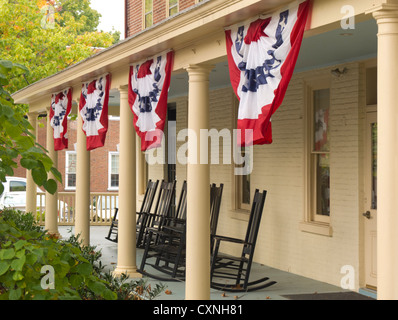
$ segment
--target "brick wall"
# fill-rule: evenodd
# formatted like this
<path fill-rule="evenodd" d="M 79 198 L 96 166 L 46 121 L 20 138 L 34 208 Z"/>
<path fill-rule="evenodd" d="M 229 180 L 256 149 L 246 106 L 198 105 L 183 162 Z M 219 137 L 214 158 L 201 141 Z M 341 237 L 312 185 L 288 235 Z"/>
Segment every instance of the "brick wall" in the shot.
<path fill-rule="evenodd" d="M 144 26 L 143 25 L 143 17 L 144 11 L 143 6 L 144 0 L 126 0 L 126 26 L 127 24 L 126 36 L 129 37 L 143 30 Z M 164 20 L 168 17 L 168 9 L 167 0 L 153 0 L 153 24 L 156 24 Z M 179 0 L 179 4 L 178 6 L 180 12 L 196 4 L 195 0 Z"/>

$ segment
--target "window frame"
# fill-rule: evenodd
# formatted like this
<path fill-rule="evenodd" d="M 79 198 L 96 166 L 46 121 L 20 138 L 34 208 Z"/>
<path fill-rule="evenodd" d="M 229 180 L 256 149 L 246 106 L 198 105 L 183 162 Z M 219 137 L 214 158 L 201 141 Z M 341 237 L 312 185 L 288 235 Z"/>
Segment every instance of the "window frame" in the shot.
<path fill-rule="evenodd" d="M 305 156 L 304 163 L 304 184 L 305 188 L 304 197 L 304 215 L 303 220 L 300 224 L 300 230 L 307 232 L 328 236 L 332 236 L 333 233 L 331 223 L 331 202 L 330 179 L 329 182 L 329 216 L 316 214 L 317 202 L 317 161 L 319 154 L 325 154 L 329 155 L 329 180 L 332 172 L 330 163 L 331 157 L 331 153 L 330 146 L 328 151 L 316 151 L 314 145 L 314 134 L 315 136 L 314 123 L 315 108 L 314 101 L 314 92 L 319 90 L 328 89 L 330 94 L 329 99 L 329 134 L 328 138 L 330 143 L 331 139 L 330 132 L 330 120 L 332 107 L 331 102 L 332 94 L 330 77 L 314 79 L 305 83 L 305 93 L 304 112 L 305 116 L 304 127 L 304 152 Z"/>
<path fill-rule="evenodd" d="M 77 152 L 75 151 L 70 150 L 65 152 L 65 190 L 76 190 L 76 185 L 74 186 L 69 186 L 68 181 L 69 181 L 68 177 L 70 174 L 74 174 L 75 176 L 75 182 L 76 180 L 76 167 L 74 173 L 70 173 L 69 170 L 69 158 L 71 155 L 75 155 L 77 158 Z M 76 160 L 77 162 L 77 159 Z"/>
<path fill-rule="evenodd" d="M 167 12 L 166 13 L 167 17 L 169 17 L 173 16 L 179 12 L 179 0 L 176 0 L 176 4 L 172 5 L 170 5 L 170 1 L 172 0 L 167 0 L 166 4 L 166 8 Z M 173 14 L 170 14 L 170 11 L 174 8 L 178 9 L 177 10 L 177 12 Z"/>

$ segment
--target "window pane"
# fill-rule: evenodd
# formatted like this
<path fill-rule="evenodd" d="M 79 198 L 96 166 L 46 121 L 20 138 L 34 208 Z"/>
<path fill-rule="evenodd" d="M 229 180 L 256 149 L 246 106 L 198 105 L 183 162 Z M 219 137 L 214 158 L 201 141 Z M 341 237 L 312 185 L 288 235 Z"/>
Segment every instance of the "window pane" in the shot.
<path fill-rule="evenodd" d="M 329 151 L 329 118 L 330 96 L 330 89 L 323 89 L 314 91 L 314 151 Z"/>
<path fill-rule="evenodd" d="M 111 174 L 118 174 L 119 172 L 119 155 L 117 154 L 113 154 L 115 155 L 111 155 Z"/>
<path fill-rule="evenodd" d="M 178 7 L 176 6 L 171 8 L 170 8 L 169 12 L 169 16 L 171 16 L 177 13 L 178 13 Z"/>
<path fill-rule="evenodd" d="M 316 196 L 317 194 L 316 203 L 316 214 L 326 216 L 330 216 L 330 175 L 329 154 L 316 154 L 317 159 L 316 186 Z"/>
<path fill-rule="evenodd" d="M 76 174 L 68 174 L 67 177 L 67 187 L 76 187 Z"/>
<path fill-rule="evenodd" d="M 76 173 L 76 160 L 77 156 L 76 153 L 67 153 L 67 167 L 66 169 L 67 173 Z"/>
<path fill-rule="evenodd" d="M 118 187 L 119 185 L 119 174 L 111 174 L 111 187 Z"/>
<path fill-rule="evenodd" d="M 153 4 L 153 0 L 145 0 L 145 13 L 152 12 Z"/>
<path fill-rule="evenodd" d="M 377 209 L 377 123 L 372 123 L 371 134 L 371 144 L 372 152 L 371 156 L 372 168 L 372 180 L 371 182 L 372 184 L 371 205 L 372 209 Z"/>
<path fill-rule="evenodd" d="M 145 15 L 145 27 L 147 28 L 151 26 L 152 26 L 152 21 L 153 21 L 152 17 L 152 13 L 149 13 Z"/>
<path fill-rule="evenodd" d="M 17 192 L 26 191 L 26 183 L 21 181 L 10 181 L 10 192 Z"/>

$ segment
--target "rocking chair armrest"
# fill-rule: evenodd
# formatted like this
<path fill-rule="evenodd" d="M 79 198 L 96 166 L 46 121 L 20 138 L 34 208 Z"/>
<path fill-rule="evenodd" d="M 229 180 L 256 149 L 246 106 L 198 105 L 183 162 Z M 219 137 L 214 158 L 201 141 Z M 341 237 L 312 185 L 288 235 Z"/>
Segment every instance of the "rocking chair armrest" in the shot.
<path fill-rule="evenodd" d="M 219 242 L 220 241 L 235 242 L 233 243 L 245 244 L 245 241 L 241 239 L 235 238 L 224 236 L 215 235 L 214 238 L 215 240 Z"/>

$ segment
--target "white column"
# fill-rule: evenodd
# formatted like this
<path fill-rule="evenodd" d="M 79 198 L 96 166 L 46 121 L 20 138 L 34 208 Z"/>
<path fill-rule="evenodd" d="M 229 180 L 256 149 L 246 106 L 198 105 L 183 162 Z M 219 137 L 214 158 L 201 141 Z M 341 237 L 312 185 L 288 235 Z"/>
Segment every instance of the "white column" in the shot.
<path fill-rule="evenodd" d="M 210 300 L 210 192 L 209 188 L 210 184 L 210 169 L 209 164 L 200 164 L 201 155 L 200 130 L 209 128 L 209 74 L 213 66 L 207 66 L 191 65 L 186 68 L 189 76 L 188 121 L 188 129 L 195 133 L 195 137 L 188 137 L 188 158 L 190 158 L 190 153 L 196 152 L 197 163 L 190 163 L 188 160 L 187 171 L 187 232 L 186 255 L 186 300 Z"/>
<path fill-rule="evenodd" d="M 26 187 L 26 212 L 30 212 L 34 213 L 36 212 L 37 202 L 37 187 L 32 177 L 31 170 L 27 170 L 26 173 L 27 184 Z M 30 132 L 35 136 L 37 135 L 37 113 L 29 113 L 28 116 L 28 120 L 31 125 L 34 129 Z M 36 136 L 36 141 L 37 141 L 37 137 Z"/>
<path fill-rule="evenodd" d="M 58 226 L 58 191 L 53 195 L 46 191 L 46 198 L 45 221 L 45 228 L 48 232 L 52 234 L 59 235 Z M 47 108 L 47 113 L 46 136 L 46 147 L 48 151 L 48 155 L 53 162 L 53 166 L 56 167 L 58 166 L 58 153 L 54 150 L 54 146 L 53 129 L 50 123 L 50 108 Z M 55 179 L 54 178 L 53 174 L 49 173 L 49 178 Z"/>
<path fill-rule="evenodd" d="M 75 224 L 75 235 L 80 235 L 80 240 L 82 240 L 84 245 L 89 245 L 90 241 L 90 153 L 87 149 L 86 136 L 82 128 L 83 124 L 80 112 L 78 112 L 77 127 L 77 139 L 76 170 L 76 201 Z"/>
<path fill-rule="evenodd" d="M 377 222 L 377 295 L 379 300 L 394 300 L 398 299 L 398 212 L 398 112 L 398 11 L 398 5 L 384 4 L 372 11 L 378 25 L 378 149 L 377 182 L 378 195 Z"/>
<path fill-rule="evenodd" d="M 136 260 L 136 168 L 136 140 L 133 123 L 133 115 L 128 103 L 128 86 L 119 86 L 120 98 L 120 131 L 119 154 L 119 200 L 118 223 L 118 251 L 117 266 L 114 272 L 115 276 L 124 273 L 128 274 L 132 278 L 142 277 L 137 271 Z"/>

